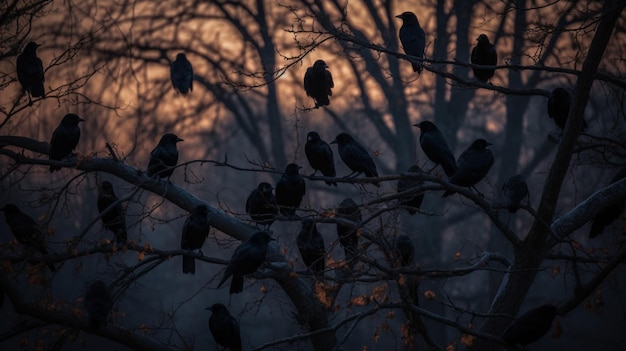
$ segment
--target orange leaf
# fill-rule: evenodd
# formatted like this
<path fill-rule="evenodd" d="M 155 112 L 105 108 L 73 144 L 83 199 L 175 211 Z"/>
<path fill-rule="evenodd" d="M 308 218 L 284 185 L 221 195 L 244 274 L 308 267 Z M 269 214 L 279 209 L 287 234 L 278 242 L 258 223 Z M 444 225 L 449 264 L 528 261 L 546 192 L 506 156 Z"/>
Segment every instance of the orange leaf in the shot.
<path fill-rule="evenodd" d="M 266 294 L 268 291 L 266 287 L 265 286 L 261 286 L 260 288 L 260 292 L 264 294 Z"/>
<path fill-rule="evenodd" d="M 455 351 L 456 349 L 455 344 L 456 346 L 456 341 L 452 341 L 451 343 L 446 346 L 446 351 Z"/>
<path fill-rule="evenodd" d="M 139 261 L 141 261 L 145 258 L 145 254 L 142 252 L 137 252 L 137 257 Z"/>
<path fill-rule="evenodd" d="M 362 296 L 359 296 L 352 298 L 348 304 L 348 306 L 364 306 L 368 304 L 368 300 L 365 296 L 361 295 Z"/>
<path fill-rule="evenodd" d="M 434 298 L 435 296 L 436 298 L 436 294 L 431 290 L 427 290 L 424 294 L 425 299 L 429 300 Z"/>
<path fill-rule="evenodd" d="M 460 260 L 461 258 L 461 254 L 460 252 L 456 252 L 454 256 L 455 260 Z"/>
<path fill-rule="evenodd" d="M 475 338 L 473 335 L 465 334 L 461 337 L 461 342 L 466 346 L 471 347 Z"/>
<path fill-rule="evenodd" d="M 560 266 L 554 266 L 552 270 L 552 274 L 551 272 L 552 277 L 553 277 L 557 276 L 560 272 Z"/>

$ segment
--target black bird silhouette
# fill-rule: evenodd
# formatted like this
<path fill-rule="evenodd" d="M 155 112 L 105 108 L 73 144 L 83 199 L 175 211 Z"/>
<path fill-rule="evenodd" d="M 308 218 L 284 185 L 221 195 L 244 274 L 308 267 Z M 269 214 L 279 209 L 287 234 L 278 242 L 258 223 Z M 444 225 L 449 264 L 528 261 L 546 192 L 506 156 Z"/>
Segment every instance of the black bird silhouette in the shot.
<path fill-rule="evenodd" d="M 334 82 L 331 73 L 327 70 L 328 66 L 323 60 L 316 60 L 312 67 L 307 68 L 304 78 L 304 87 L 307 95 L 313 98 L 315 102 L 315 108 L 322 106 L 330 105 L 329 96 L 332 96 L 332 88 L 334 88 Z"/>
<path fill-rule="evenodd" d="M 398 261 L 399 265 L 403 267 L 407 266 L 413 262 L 414 258 L 414 248 L 413 243 L 410 237 L 406 235 L 401 235 L 396 238 L 394 245 L 394 249 L 397 261 Z"/>
<path fill-rule="evenodd" d="M 97 280 L 87 287 L 84 299 L 84 307 L 87 313 L 89 319 L 90 329 L 95 330 L 106 323 L 112 306 L 112 299 L 108 287 L 104 282 Z"/>
<path fill-rule="evenodd" d="M 549 332 L 553 321 L 556 315 L 557 309 L 554 305 L 547 304 L 531 310 L 520 316 L 516 320 L 502 335 L 502 337 L 510 346 L 521 345 L 525 346 L 536 341 Z"/>
<path fill-rule="evenodd" d="M 97 202 L 97 206 L 105 229 L 109 230 L 114 233 L 114 237 L 117 244 L 125 244 L 127 241 L 127 231 L 125 219 L 125 214 L 121 203 L 118 203 L 118 199 L 114 192 L 112 184 L 107 181 L 103 181 L 99 187 Z M 105 214 L 104 211 L 112 205 L 114 206 L 107 212 Z"/>
<path fill-rule="evenodd" d="M 183 227 L 181 241 L 181 249 L 186 250 L 192 250 L 201 249 L 209 233 L 210 227 L 209 219 L 208 218 L 209 210 L 207 206 L 202 204 L 194 208 L 190 216 L 186 220 Z M 183 255 L 183 273 L 195 274 L 195 258 L 187 255 Z"/>
<path fill-rule="evenodd" d="M 184 95 L 186 95 L 193 90 L 193 68 L 191 64 L 187 59 L 185 53 L 178 53 L 174 62 L 171 63 L 170 68 L 170 75 L 173 86 L 176 91 Z"/>
<path fill-rule="evenodd" d="M 452 176 L 455 173 L 457 166 L 454 156 L 442 134 L 434 123 L 427 121 L 423 121 L 414 125 L 421 129 L 420 140 L 420 146 L 428 158 L 437 165 L 441 165 L 448 177 Z"/>
<path fill-rule="evenodd" d="M 1 209 L 4 211 L 6 220 L 9 227 L 18 242 L 27 247 L 34 248 L 44 255 L 48 255 L 47 245 L 45 235 L 40 226 L 29 216 L 23 212 L 14 204 L 7 204 Z M 53 272 L 57 271 L 52 263 L 47 263 L 48 268 Z"/>
<path fill-rule="evenodd" d="M 485 34 L 481 34 L 477 39 L 477 45 L 472 49 L 471 56 L 471 62 L 478 65 L 493 66 L 497 65 L 497 53 L 493 44 L 491 44 L 488 38 Z M 475 77 L 481 82 L 485 83 L 491 79 L 494 75 L 496 69 L 486 69 L 472 68 Z"/>
<path fill-rule="evenodd" d="M 494 156 L 491 150 L 487 149 L 488 146 L 492 144 L 483 139 L 476 139 L 459 157 L 457 165 L 457 171 L 449 178 L 449 182 L 456 185 L 466 187 L 471 187 L 484 178 L 494 163 Z M 447 190 L 442 197 L 446 197 L 454 193 L 454 191 Z"/>
<path fill-rule="evenodd" d="M 269 241 L 274 240 L 268 232 L 260 231 L 252 235 L 249 239 L 245 241 L 236 248 L 226 269 L 223 277 L 218 286 L 218 288 L 222 286 L 225 281 L 232 275 L 233 277 L 230 286 L 230 294 L 239 293 L 243 291 L 244 275 L 252 274 L 258 269 L 265 260 L 265 256 Z"/>
<path fill-rule="evenodd" d="M 358 254 L 358 236 L 357 234 L 359 227 L 354 225 L 337 224 L 336 226 L 338 239 L 341 245 L 344 249 L 346 261 L 352 261 Z M 360 223 L 362 220 L 362 216 L 359 208 L 355 202 L 350 198 L 347 198 L 342 201 L 337 209 L 336 214 L 337 217 L 349 220 L 356 223 Z"/>
<path fill-rule="evenodd" d="M 227 308 L 222 303 L 216 303 L 206 309 L 212 312 L 211 316 L 209 319 L 209 328 L 213 337 L 218 344 L 233 351 L 242 351 L 240 331 L 240 326 L 236 319 L 231 316 Z"/>
<path fill-rule="evenodd" d="M 304 178 L 299 174 L 299 170 L 301 167 L 294 163 L 287 164 L 287 166 L 284 173 L 276 184 L 275 194 L 276 202 L 279 207 L 280 213 L 284 215 L 295 215 L 297 209 L 300 205 L 305 194 L 306 188 Z"/>
<path fill-rule="evenodd" d="M 399 199 L 399 204 L 405 207 L 405 208 L 410 215 L 414 215 L 420 208 L 424 198 L 424 193 L 418 194 L 405 196 Z M 400 193 L 409 190 L 409 189 L 423 185 L 423 181 L 417 179 L 411 178 L 400 178 L 397 183 L 397 192 Z M 409 173 L 423 173 L 419 166 L 413 164 L 408 170 Z"/>
<path fill-rule="evenodd" d="M 41 59 L 38 58 L 36 52 L 39 45 L 34 42 L 29 42 L 26 46 L 21 54 L 17 58 L 17 62 L 16 66 L 18 79 L 24 90 L 30 93 L 34 97 L 45 97 L 43 81 L 45 82 L 43 65 Z"/>
<path fill-rule="evenodd" d="M 320 138 L 319 133 L 312 131 L 307 134 L 307 141 L 305 145 L 305 154 L 310 165 L 315 171 L 311 176 L 315 175 L 315 174 L 319 169 L 325 177 L 335 177 L 336 175 L 333 152 L 329 144 Z M 328 181 L 324 181 L 329 185 L 337 186 L 337 182 Z"/>
<path fill-rule="evenodd" d="M 402 19 L 403 23 L 399 31 L 399 38 L 406 54 L 422 59 L 424 58 L 425 40 L 425 34 L 419 23 L 419 22 L 415 14 L 411 12 L 405 12 L 395 17 Z M 415 62 L 411 61 L 412 67 L 414 72 L 422 73 L 423 68 L 423 61 Z"/>
<path fill-rule="evenodd" d="M 184 140 L 174 134 L 168 133 L 163 135 L 158 144 L 151 152 L 147 171 L 147 175 L 150 177 L 157 175 L 161 178 L 168 178 L 172 175 L 178 160 L 178 152 L 176 144 Z"/>
<path fill-rule="evenodd" d="M 271 184 L 262 181 L 249 195 L 246 202 L 246 211 L 254 221 L 264 224 L 268 229 L 274 221 L 279 212 L 278 208 Z"/>
<path fill-rule="evenodd" d="M 549 117 L 553 119 L 557 125 L 562 130 L 564 130 L 569 113 L 571 105 L 571 96 L 569 92 L 564 88 L 558 87 L 553 90 L 548 100 L 547 107 Z M 583 125 L 580 131 L 584 131 L 588 127 L 584 119 L 583 121 Z"/>
<path fill-rule="evenodd" d="M 626 197 L 615 202 L 607 204 L 600 209 L 599 210 L 593 219 L 591 229 L 589 235 L 590 238 L 595 238 L 603 232 L 605 227 L 609 225 L 619 218 L 620 218 L 626 209 Z M 626 167 L 624 167 L 619 169 L 612 179 L 611 184 L 615 183 L 625 178 L 626 178 Z"/>
<path fill-rule="evenodd" d="M 54 131 L 51 138 L 49 153 L 49 159 L 59 161 L 70 155 L 77 145 L 80 137 L 80 129 L 78 124 L 84 120 L 77 115 L 71 113 L 65 115 L 60 123 Z M 51 165 L 49 168 L 50 172 L 53 172 L 61 169 L 61 167 Z"/>
<path fill-rule="evenodd" d="M 516 213 L 521 206 L 522 201 L 529 196 L 528 186 L 523 175 L 518 174 L 511 177 L 502 185 L 502 190 L 507 200 L 507 205 L 509 212 Z"/>
<path fill-rule="evenodd" d="M 297 237 L 297 245 L 304 262 L 307 267 L 318 276 L 323 276 L 325 267 L 325 247 L 323 238 L 317 229 L 314 221 L 310 217 L 303 220 L 301 229 Z"/>
<path fill-rule="evenodd" d="M 374 162 L 368 151 L 348 133 L 342 132 L 330 144 L 337 144 L 339 154 L 342 160 L 353 172 L 346 177 L 358 176 L 363 172 L 366 177 L 378 177 L 378 173 Z M 378 182 L 372 183 L 378 187 L 380 186 Z"/>

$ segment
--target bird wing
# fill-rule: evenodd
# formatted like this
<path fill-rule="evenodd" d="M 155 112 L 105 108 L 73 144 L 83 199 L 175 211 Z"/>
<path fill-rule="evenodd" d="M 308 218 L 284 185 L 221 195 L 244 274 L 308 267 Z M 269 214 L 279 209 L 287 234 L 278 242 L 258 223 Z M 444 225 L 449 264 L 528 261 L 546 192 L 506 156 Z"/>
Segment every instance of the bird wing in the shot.
<path fill-rule="evenodd" d="M 403 25 L 400 30 L 399 36 L 404 50 L 406 54 L 418 57 L 422 59 L 424 55 L 425 43 L 425 33 L 419 25 Z"/>
<path fill-rule="evenodd" d="M 309 67 L 306 72 L 304 78 L 304 88 L 307 95 L 308 96 L 312 97 L 313 83 L 313 77 L 314 73 L 312 67 Z"/>
<path fill-rule="evenodd" d="M 327 92 L 329 96 L 332 96 L 332 93 L 331 88 L 334 88 L 334 83 L 331 72 L 327 70 L 325 70 L 325 76 L 328 87 Z"/>
<path fill-rule="evenodd" d="M 345 163 L 352 169 L 354 170 L 366 172 L 373 175 L 377 175 L 377 171 L 374 163 L 368 151 L 360 144 L 357 142 L 353 141 L 344 145 L 344 147 L 340 149 L 340 154 Z M 346 160 L 350 160 L 347 163 Z"/>
<path fill-rule="evenodd" d="M 454 157 L 446 141 L 441 133 L 435 130 L 420 134 L 420 145 L 425 153 L 431 161 L 438 163 L 448 163 L 452 165 L 456 164 Z"/>
<path fill-rule="evenodd" d="M 188 249 L 189 247 L 188 238 L 189 232 L 188 234 L 189 228 L 189 224 L 191 217 L 190 217 L 186 219 L 183 226 L 181 238 L 181 249 Z"/>

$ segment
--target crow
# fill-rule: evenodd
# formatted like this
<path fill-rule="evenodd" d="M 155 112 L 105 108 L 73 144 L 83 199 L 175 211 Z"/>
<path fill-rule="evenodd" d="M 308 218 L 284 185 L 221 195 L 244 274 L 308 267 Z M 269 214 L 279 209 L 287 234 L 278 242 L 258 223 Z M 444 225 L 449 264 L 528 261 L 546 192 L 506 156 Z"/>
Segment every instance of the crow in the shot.
<path fill-rule="evenodd" d="M 203 204 L 196 206 L 190 216 L 186 220 L 183 227 L 181 241 L 181 250 L 192 250 L 201 249 L 209 233 L 210 227 L 210 223 L 208 218 L 209 210 L 207 206 Z M 183 255 L 183 273 L 195 274 L 195 258 L 191 256 Z"/>
<path fill-rule="evenodd" d="M 566 121 L 567 121 L 571 106 L 571 96 L 569 92 L 564 88 L 558 87 L 553 90 L 548 100 L 547 107 L 549 117 L 553 119 L 557 125 L 561 130 L 565 130 Z M 583 119 L 583 125 L 580 131 L 584 131 L 587 127 L 586 123 Z"/>
<path fill-rule="evenodd" d="M 346 261 L 352 261 L 358 254 L 358 236 L 357 234 L 359 227 L 354 225 L 346 225 L 338 223 L 336 226 L 337 234 L 340 244 L 344 249 Z M 360 223 L 362 220 L 362 216 L 358 205 L 350 198 L 345 198 L 340 204 L 336 211 L 336 217 L 349 220 L 356 223 Z"/>
<path fill-rule="evenodd" d="M 218 285 L 218 288 L 222 286 L 225 281 L 232 275 L 233 276 L 229 290 L 230 294 L 239 293 L 243 291 L 244 275 L 251 274 L 257 270 L 265 260 L 265 255 L 269 241 L 274 240 L 268 232 L 260 231 L 252 235 L 249 239 L 245 241 L 236 248 L 225 271 L 222 279 Z"/>
<path fill-rule="evenodd" d="M 399 204 L 404 207 L 410 215 L 414 215 L 420 208 L 424 198 L 424 193 L 420 193 L 418 194 L 405 196 L 399 199 Z M 397 192 L 400 193 L 419 186 L 423 185 L 423 181 L 417 179 L 411 178 L 406 178 L 400 178 L 397 183 Z M 413 165 L 408 169 L 408 173 L 416 173 L 421 174 L 422 172 L 419 166 Z"/>
<path fill-rule="evenodd" d="M 424 59 L 425 41 L 425 34 L 419 23 L 419 22 L 415 14 L 411 12 L 405 12 L 395 17 L 402 19 L 403 23 L 399 31 L 399 38 L 406 55 L 414 56 L 420 59 Z M 413 71 L 421 74 L 423 67 L 423 62 L 421 60 L 417 62 L 411 61 Z"/>
<path fill-rule="evenodd" d="M 301 230 L 297 237 L 297 245 L 305 265 L 318 276 L 323 276 L 325 268 L 325 247 L 323 238 L 317 229 L 314 221 L 310 218 L 303 219 Z"/>
<path fill-rule="evenodd" d="M 335 177 L 336 175 L 333 152 L 329 144 L 320 138 L 319 133 L 312 131 L 307 134 L 307 141 L 305 145 L 305 153 L 309 163 L 314 170 L 314 172 L 311 176 L 315 175 L 318 170 L 320 170 L 324 176 L 331 177 Z M 324 181 L 329 185 L 337 186 L 337 182 L 328 181 Z"/>
<path fill-rule="evenodd" d="M 271 225 L 279 212 L 278 208 L 271 184 L 262 181 L 249 195 L 246 202 L 246 211 L 254 221 L 264 224 L 268 229 Z"/>
<path fill-rule="evenodd" d="M 127 240 L 127 231 L 124 211 L 122 206 L 114 192 L 112 184 L 107 181 L 103 181 L 99 187 L 98 192 L 97 205 L 104 228 L 114 233 L 114 237 L 117 244 L 126 244 Z M 106 209 L 113 205 L 113 207 L 106 213 L 104 213 Z"/>
<path fill-rule="evenodd" d="M 458 186 L 471 187 L 484 178 L 494 163 L 494 156 L 491 150 L 487 149 L 488 146 L 492 144 L 483 139 L 476 139 L 459 157 L 457 165 L 457 171 L 449 178 L 449 182 Z M 442 197 L 446 197 L 455 193 L 454 191 L 447 190 Z"/>
<path fill-rule="evenodd" d="M 282 215 L 295 215 L 297 209 L 300 205 L 305 194 L 306 188 L 304 178 L 299 174 L 299 170 L 301 167 L 294 163 L 291 163 L 287 165 L 284 173 L 276 184 L 275 195 L 277 204 Z"/>
<path fill-rule="evenodd" d="M 481 34 L 477 39 L 477 45 L 472 49 L 471 56 L 471 62 L 478 65 L 493 66 L 497 65 L 497 53 L 493 44 L 491 44 L 488 38 L 485 34 Z M 486 69 L 472 68 L 475 77 L 480 81 L 484 83 L 488 82 L 494 75 L 496 69 Z"/>
<path fill-rule="evenodd" d="M 231 316 L 227 308 L 222 303 L 217 303 L 205 308 L 213 313 L 209 319 L 209 329 L 215 340 L 218 344 L 233 351 L 242 351 L 240 331 L 240 326 L 236 319 Z"/>
<path fill-rule="evenodd" d="M 47 245 L 45 235 L 40 226 L 29 216 L 23 212 L 14 204 L 7 204 L 0 210 L 4 211 L 6 220 L 9 227 L 18 242 L 27 247 L 36 248 L 42 255 L 48 255 Z M 55 272 L 56 269 L 52 263 L 46 263 L 51 272 Z"/>
<path fill-rule="evenodd" d="M 193 90 L 193 68 L 191 64 L 187 59 L 185 53 L 178 53 L 175 61 L 171 63 L 170 68 L 170 75 L 174 90 L 184 95 L 186 95 Z"/>
<path fill-rule="evenodd" d="M 331 73 L 327 70 L 328 66 L 323 60 L 316 60 L 312 67 L 307 68 L 304 78 L 304 86 L 307 96 L 312 97 L 315 102 L 315 108 L 322 106 L 328 106 L 330 103 L 329 96 L 332 96 L 332 88 L 334 88 L 334 82 Z"/>
<path fill-rule="evenodd" d="M 414 248 L 413 243 L 410 237 L 406 235 L 400 235 L 395 239 L 394 246 L 394 252 L 396 259 L 398 263 L 401 267 L 405 267 L 412 263 L 414 259 Z"/>
<path fill-rule="evenodd" d="M 25 91 L 29 92 L 32 97 L 45 97 L 43 84 L 45 80 L 44 75 L 44 71 L 42 61 L 37 56 L 36 52 L 39 45 L 34 42 L 29 42 L 24 49 L 22 53 L 18 56 L 16 65 L 17 75 L 19 81 Z"/>
<path fill-rule="evenodd" d="M 502 338 L 511 346 L 517 345 L 521 345 L 525 346 L 536 341 L 549 332 L 553 321 L 556 315 L 557 309 L 554 305 L 547 304 L 531 310 L 518 317 L 512 325 L 502 334 Z"/>
<path fill-rule="evenodd" d="M 420 128 L 421 132 L 420 137 L 420 146 L 428 158 L 437 165 L 441 165 L 448 177 L 450 177 L 456 172 L 457 166 L 454 156 L 442 134 L 434 123 L 427 121 L 423 121 L 414 125 L 414 126 Z"/>
<path fill-rule="evenodd" d="M 108 287 L 104 282 L 97 280 L 87 287 L 84 299 L 84 307 L 87 313 L 89 320 L 89 325 L 92 330 L 96 330 L 102 325 L 106 324 L 112 305 L 112 299 Z"/>
<path fill-rule="evenodd" d="M 65 115 L 60 123 L 54 131 L 51 138 L 49 153 L 49 159 L 60 161 L 71 154 L 78 144 L 80 136 L 80 129 L 78 124 L 84 120 L 77 115 L 72 113 Z M 62 168 L 59 166 L 51 165 L 48 171 L 53 172 Z"/>
<path fill-rule="evenodd" d="M 344 132 L 338 135 L 330 144 L 337 144 L 339 154 L 342 160 L 352 171 L 346 178 L 359 175 L 363 172 L 366 177 L 378 177 L 378 173 L 374 162 L 371 156 L 366 149 L 349 134 Z M 378 187 L 380 186 L 378 182 L 372 183 Z"/>
<path fill-rule="evenodd" d="M 510 213 L 516 213 L 521 206 L 522 201 L 529 196 L 528 186 L 525 180 L 523 175 L 518 174 L 511 177 L 502 185 L 502 190 L 507 200 L 507 206 Z"/>
<path fill-rule="evenodd" d="M 158 144 L 151 152 L 147 171 L 147 175 L 150 177 L 157 175 L 161 178 L 168 178 L 172 175 L 178 160 L 178 152 L 176 144 L 184 140 L 173 134 L 168 133 L 163 135 Z"/>
<path fill-rule="evenodd" d="M 620 218 L 626 209 L 626 198 L 623 198 L 613 203 L 607 204 L 600 209 L 599 210 L 593 219 L 591 229 L 589 235 L 590 238 L 595 238 L 603 232 L 604 228 L 612 223 L 619 218 Z M 623 167 L 615 174 L 611 181 L 611 184 L 615 183 L 625 178 L 626 178 L 626 167 Z"/>

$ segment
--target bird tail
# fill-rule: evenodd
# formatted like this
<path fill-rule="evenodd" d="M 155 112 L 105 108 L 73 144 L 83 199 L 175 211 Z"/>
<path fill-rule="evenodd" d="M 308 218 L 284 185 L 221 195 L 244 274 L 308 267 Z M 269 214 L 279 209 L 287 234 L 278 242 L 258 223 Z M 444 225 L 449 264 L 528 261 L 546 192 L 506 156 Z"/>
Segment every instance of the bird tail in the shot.
<path fill-rule="evenodd" d="M 55 166 L 51 165 L 49 168 L 49 172 L 52 173 L 55 171 L 59 170 L 62 168 L 59 166 Z"/>
<path fill-rule="evenodd" d="M 244 279 L 242 275 L 239 275 L 235 274 L 232 279 L 230 287 L 230 294 L 239 293 L 243 292 Z"/>
<path fill-rule="evenodd" d="M 452 191 L 448 190 L 447 192 L 446 190 L 442 196 L 442 198 L 444 198 L 454 194 L 456 192 Z"/>
<path fill-rule="evenodd" d="M 116 243 L 119 244 L 126 244 L 127 242 L 127 230 L 123 227 L 119 226 L 115 231 L 114 229 Z"/>
<path fill-rule="evenodd" d="M 412 67 L 414 72 L 416 72 L 420 75 L 423 69 L 423 65 L 420 63 L 416 63 L 412 62 Z"/>
<path fill-rule="evenodd" d="M 35 85 L 31 87 L 31 95 L 34 97 L 39 97 L 44 98 L 45 96 L 44 88 L 43 84 L 35 84 Z"/>
<path fill-rule="evenodd" d="M 183 255 L 183 273 L 185 274 L 189 273 L 191 274 L 195 274 L 195 258 L 184 255 Z"/>
<path fill-rule="evenodd" d="M 326 96 L 325 94 L 320 96 L 316 99 L 316 105 L 319 106 L 328 106 L 330 103 L 328 96 Z"/>

